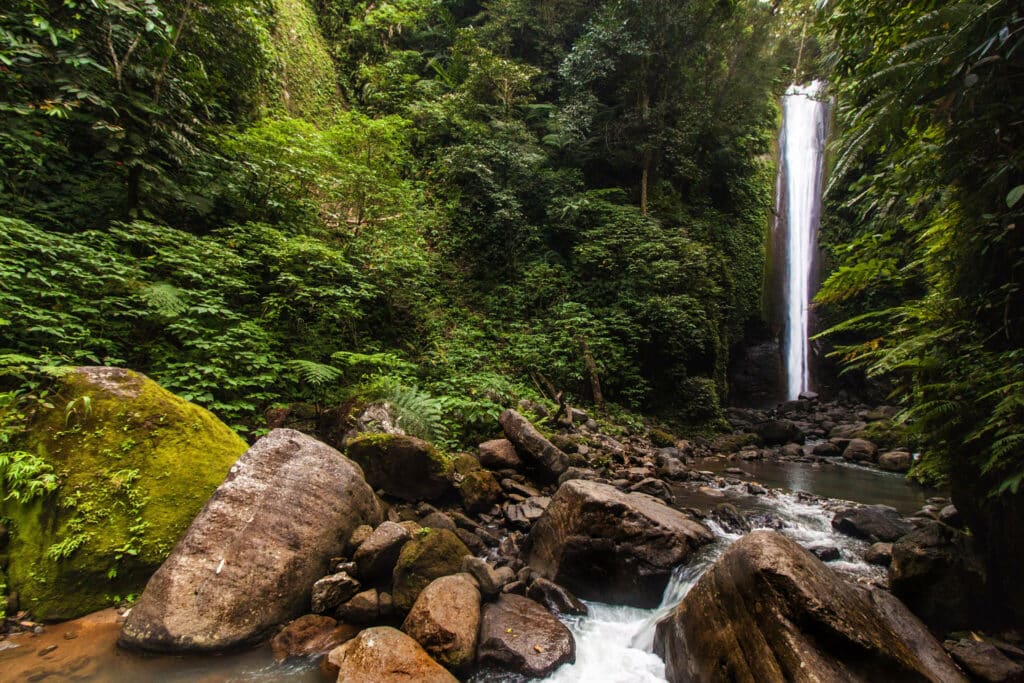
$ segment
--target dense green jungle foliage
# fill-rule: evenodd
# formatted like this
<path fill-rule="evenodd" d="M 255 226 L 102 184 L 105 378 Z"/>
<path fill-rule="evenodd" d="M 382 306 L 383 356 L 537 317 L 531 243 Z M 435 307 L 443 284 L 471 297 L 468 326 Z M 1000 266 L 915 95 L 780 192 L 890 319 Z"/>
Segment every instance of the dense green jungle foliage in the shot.
<path fill-rule="evenodd" d="M 759 311 L 765 236 L 773 201 L 776 96 L 790 79 L 800 25 L 777 6 L 755 0 L 488 0 L 316 0 L 7 0 L 0 13 L 0 372 L 6 372 L 4 401 L 46 395 L 36 384 L 39 368 L 71 364 L 120 364 L 140 370 L 251 434 L 259 431 L 267 407 L 299 401 L 327 405 L 354 395 L 387 397 L 408 409 L 438 441 L 454 446 L 487 432 L 501 404 L 564 389 L 574 402 L 600 399 L 690 425 L 719 421 L 729 350 Z"/>
<path fill-rule="evenodd" d="M 1024 15 L 1018 2 L 999 0 L 978 3 L 947 0 L 916 0 L 895 5 L 887 0 L 829 0 L 822 15 L 828 67 L 839 104 L 836 166 L 831 177 L 829 223 L 823 230 L 837 266 L 817 298 L 824 314 L 836 325 L 831 332 L 846 363 L 890 382 L 905 408 L 903 417 L 919 435 L 924 457 L 915 470 L 923 479 L 958 480 L 980 494 L 1016 493 L 1024 480 L 1024 140 Z"/>

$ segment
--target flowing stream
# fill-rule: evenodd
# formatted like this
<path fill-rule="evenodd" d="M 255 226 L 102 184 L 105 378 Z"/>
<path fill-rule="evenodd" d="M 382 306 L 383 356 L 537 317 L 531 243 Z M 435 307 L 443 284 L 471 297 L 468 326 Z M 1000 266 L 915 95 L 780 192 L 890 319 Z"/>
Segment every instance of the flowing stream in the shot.
<path fill-rule="evenodd" d="M 821 207 L 824 149 L 827 132 L 829 108 L 828 102 L 817 98 L 824 84 L 816 80 L 807 86 L 791 85 L 783 99 L 783 123 L 779 141 L 780 155 L 778 190 L 781 216 L 784 203 L 785 264 L 785 327 L 783 347 L 787 379 L 787 397 L 794 400 L 801 392 L 810 390 L 809 335 L 809 305 Z"/>
<path fill-rule="evenodd" d="M 125 683 L 146 680 L 216 683 L 251 681 L 275 681 L 323 683 L 334 679 L 320 672 L 318 664 L 303 659 L 275 664 L 268 647 L 220 656 L 146 656 L 118 649 L 115 643 L 119 627 L 112 609 L 72 622 L 50 626 L 41 636 L 21 636 L 0 642 L 0 681 L 12 680 L 79 681 Z M 768 495 L 750 496 L 742 483 L 727 486 L 712 498 L 684 486 L 676 487 L 676 506 L 708 509 L 718 502 L 730 502 L 748 513 L 764 513 L 767 520 L 773 515 L 784 523 L 783 532 L 804 546 L 829 545 L 840 549 L 841 557 L 829 566 L 847 575 L 883 581 L 885 571 L 860 561 L 866 543 L 833 532 L 830 523 L 833 500 L 811 501 L 797 491 L 837 496 L 869 504 L 887 503 L 909 514 L 925 503 L 926 492 L 906 484 L 902 477 L 878 471 L 837 466 L 815 468 L 801 463 L 741 463 L 747 477 L 775 487 Z M 656 623 L 678 604 L 707 568 L 740 535 L 728 533 L 711 520 L 707 521 L 717 540 L 700 551 L 688 564 L 678 569 L 666 590 L 659 609 L 642 609 L 591 602 L 589 616 L 565 618 L 577 641 L 576 664 L 562 666 L 547 679 L 556 683 L 654 683 L 664 681 L 664 664 L 652 651 Z M 736 463 L 704 461 L 699 466 L 711 470 Z M 17 678 L 7 679 L 3 672 L 18 671 Z M 494 677 L 477 676 L 476 681 L 496 681 Z"/>

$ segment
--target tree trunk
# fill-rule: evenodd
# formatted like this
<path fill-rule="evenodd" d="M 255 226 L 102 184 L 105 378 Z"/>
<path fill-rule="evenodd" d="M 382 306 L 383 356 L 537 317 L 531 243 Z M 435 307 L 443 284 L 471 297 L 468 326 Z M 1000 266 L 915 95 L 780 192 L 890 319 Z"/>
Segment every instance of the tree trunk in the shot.
<path fill-rule="evenodd" d="M 603 413 L 605 409 L 605 406 L 597 367 L 585 338 L 579 336 L 579 342 L 581 346 L 585 363 L 587 368 L 590 380 L 594 403 L 598 410 Z"/>
<path fill-rule="evenodd" d="M 652 157 L 649 141 L 644 140 L 644 146 L 642 156 L 642 165 L 640 187 L 640 210 L 642 215 L 647 216 L 648 192 L 648 187 Z M 647 128 L 650 116 L 650 97 L 646 88 L 644 88 L 641 101 L 641 116 L 643 124 L 645 139 L 648 133 Z"/>

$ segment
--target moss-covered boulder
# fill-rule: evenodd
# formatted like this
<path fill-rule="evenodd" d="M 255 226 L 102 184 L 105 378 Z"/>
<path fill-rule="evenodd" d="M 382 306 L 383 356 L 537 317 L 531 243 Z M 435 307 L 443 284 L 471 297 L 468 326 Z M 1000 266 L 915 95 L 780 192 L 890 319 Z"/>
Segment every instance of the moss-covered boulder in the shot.
<path fill-rule="evenodd" d="M 393 573 L 393 598 L 395 606 L 404 611 L 410 611 L 421 591 L 435 579 L 460 572 L 464 557 L 473 555 L 456 534 L 448 529 L 422 529 L 403 547 Z"/>
<path fill-rule="evenodd" d="M 348 443 L 346 455 L 362 467 L 367 481 L 373 488 L 383 490 L 385 494 L 411 501 L 433 500 L 451 491 L 453 467 L 452 461 L 425 441 L 414 437 L 398 434 L 370 433 L 358 437 Z"/>
<path fill-rule="evenodd" d="M 20 593 L 21 605 L 40 620 L 70 619 L 109 605 L 112 599 L 138 593 L 165 558 L 233 464 L 247 448 L 246 443 L 208 411 L 170 393 L 140 373 L 109 367 L 82 367 L 60 378 L 50 401 L 54 407 L 38 412 L 18 447 L 40 472 L 52 470 L 58 481 L 53 492 L 21 501 L 0 486 L 0 517 L 9 520 L 10 540 L 5 552 L 8 560 L 8 590 Z"/>

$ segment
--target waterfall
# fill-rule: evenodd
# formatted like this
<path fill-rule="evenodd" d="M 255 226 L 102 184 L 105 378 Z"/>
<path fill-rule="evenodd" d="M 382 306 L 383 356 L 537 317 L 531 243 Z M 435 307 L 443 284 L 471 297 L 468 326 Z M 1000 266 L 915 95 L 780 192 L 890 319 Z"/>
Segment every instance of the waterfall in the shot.
<path fill-rule="evenodd" d="M 829 103 L 816 98 L 824 85 L 816 80 L 807 86 L 791 85 L 783 99 L 783 123 L 779 141 L 780 155 L 777 207 L 785 243 L 784 327 L 783 350 L 787 381 L 787 398 L 794 399 L 802 392 L 810 390 L 809 309 L 817 251 L 817 234 L 820 221 L 824 149 L 828 123 Z"/>

